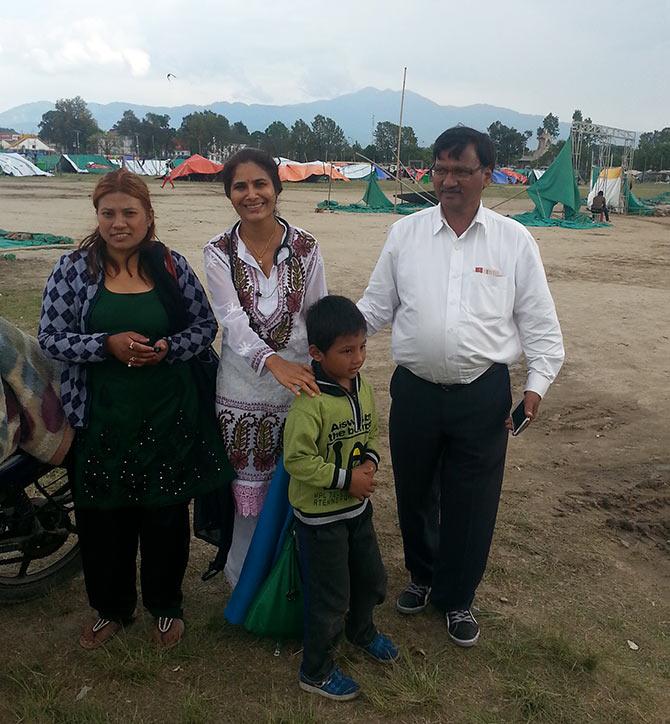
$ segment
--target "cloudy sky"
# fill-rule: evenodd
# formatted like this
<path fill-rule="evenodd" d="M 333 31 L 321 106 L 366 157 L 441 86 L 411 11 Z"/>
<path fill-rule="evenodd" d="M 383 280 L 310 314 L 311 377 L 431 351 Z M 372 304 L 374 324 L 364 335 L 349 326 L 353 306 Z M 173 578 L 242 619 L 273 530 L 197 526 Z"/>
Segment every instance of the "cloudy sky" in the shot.
<path fill-rule="evenodd" d="M 599 123 L 642 131 L 670 126 L 670 1 L 588 0 L 481 0 L 468 2 L 421 0 L 236 0 L 119 0 L 103 3 L 80 0 L 6 0 L 0 15 L 0 112 L 26 102 L 79 95 L 93 102 L 123 101 L 157 105 L 204 104 L 220 100 L 280 104 L 329 98 L 366 87 L 401 89 L 403 65 L 408 67 L 407 87 L 443 105 L 490 104 L 543 115 L 551 111 L 567 122 L 576 107 Z"/>

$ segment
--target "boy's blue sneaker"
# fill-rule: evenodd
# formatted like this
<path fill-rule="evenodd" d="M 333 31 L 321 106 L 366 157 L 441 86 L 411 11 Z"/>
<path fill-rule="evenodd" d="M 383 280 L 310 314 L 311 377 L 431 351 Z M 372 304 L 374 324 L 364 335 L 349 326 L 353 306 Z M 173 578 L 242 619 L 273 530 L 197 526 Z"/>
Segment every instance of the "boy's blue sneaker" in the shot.
<path fill-rule="evenodd" d="M 366 653 L 380 663 L 390 663 L 396 661 L 399 656 L 399 650 L 393 643 L 389 637 L 379 632 L 378 631 L 372 641 L 366 646 L 361 647 Z"/>
<path fill-rule="evenodd" d="M 321 682 L 316 682 L 311 680 L 300 671 L 299 684 L 300 688 L 311 693 L 315 693 L 330 699 L 341 701 L 346 701 L 356 698 L 360 693 L 360 686 L 351 678 L 345 675 L 339 667 L 335 666 L 333 670 L 325 680 Z"/>

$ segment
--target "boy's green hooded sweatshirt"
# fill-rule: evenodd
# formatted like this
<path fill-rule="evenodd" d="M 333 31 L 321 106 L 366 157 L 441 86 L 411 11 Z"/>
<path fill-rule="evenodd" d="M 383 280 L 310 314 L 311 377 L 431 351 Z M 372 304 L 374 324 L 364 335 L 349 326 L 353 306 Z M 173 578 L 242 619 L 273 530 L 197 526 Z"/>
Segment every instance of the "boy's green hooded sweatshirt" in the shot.
<path fill-rule="evenodd" d="M 367 498 L 362 502 L 348 493 L 352 469 L 368 458 L 378 465 L 379 456 L 376 450 L 378 430 L 378 424 L 372 388 L 359 374 L 352 382 L 351 393 L 326 376 L 319 364 L 312 363 L 321 395 L 313 397 L 303 394 L 295 398 L 288 413 L 284 433 L 284 465 L 290 476 L 289 499 L 299 520 L 307 524 L 317 525 L 354 517 L 362 513 L 367 504 Z"/>

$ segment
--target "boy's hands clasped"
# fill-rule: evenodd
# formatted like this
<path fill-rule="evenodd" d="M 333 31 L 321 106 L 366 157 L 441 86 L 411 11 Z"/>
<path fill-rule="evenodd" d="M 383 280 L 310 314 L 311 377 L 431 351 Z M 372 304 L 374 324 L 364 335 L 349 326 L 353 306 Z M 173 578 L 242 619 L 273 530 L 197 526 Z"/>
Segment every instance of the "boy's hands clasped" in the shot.
<path fill-rule="evenodd" d="M 352 470 L 351 481 L 349 488 L 349 493 L 354 497 L 362 501 L 366 498 L 368 498 L 374 493 L 376 486 L 376 482 L 374 478 L 377 468 L 371 460 L 367 460 Z"/>

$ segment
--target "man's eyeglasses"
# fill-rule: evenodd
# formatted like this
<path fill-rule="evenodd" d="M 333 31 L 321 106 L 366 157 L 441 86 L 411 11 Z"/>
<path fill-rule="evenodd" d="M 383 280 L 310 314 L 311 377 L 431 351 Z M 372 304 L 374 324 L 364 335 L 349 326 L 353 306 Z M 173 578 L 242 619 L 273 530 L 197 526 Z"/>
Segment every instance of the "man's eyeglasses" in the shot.
<path fill-rule="evenodd" d="M 450 168 L 438 166 L 434 166 L 431 170 L 431 177 L 442 179 L 450 174 L 457 180 L 466 180 L 483 167 L 481 164 L 474 168 L 462 167 L 456 167 Z"/>

